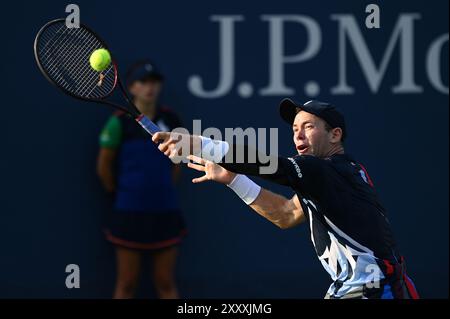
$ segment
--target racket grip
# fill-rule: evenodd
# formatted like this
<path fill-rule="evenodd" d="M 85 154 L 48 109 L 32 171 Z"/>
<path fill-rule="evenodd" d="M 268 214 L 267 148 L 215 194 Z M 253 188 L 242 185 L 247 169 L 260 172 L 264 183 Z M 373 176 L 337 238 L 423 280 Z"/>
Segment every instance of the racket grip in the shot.
<path fill-rule="evenodd" d="M 140 116 L 135 119 L 148 133 L 152 135 L 158 132 L 161 132 L 161 129 L 147 117 L 145 115 L 141 114 Z"/>

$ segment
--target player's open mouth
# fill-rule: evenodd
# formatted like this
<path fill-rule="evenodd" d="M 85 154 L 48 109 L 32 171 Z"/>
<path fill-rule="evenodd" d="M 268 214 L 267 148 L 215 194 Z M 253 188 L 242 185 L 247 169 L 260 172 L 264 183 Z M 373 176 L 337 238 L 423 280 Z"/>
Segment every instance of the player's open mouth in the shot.
<path fill-rule="evenodd" d="M 296 148 L 298 152 L 303 154 L 304 153 L 308 150 L 309 147 L 306 145 L 297 145 Z"/>

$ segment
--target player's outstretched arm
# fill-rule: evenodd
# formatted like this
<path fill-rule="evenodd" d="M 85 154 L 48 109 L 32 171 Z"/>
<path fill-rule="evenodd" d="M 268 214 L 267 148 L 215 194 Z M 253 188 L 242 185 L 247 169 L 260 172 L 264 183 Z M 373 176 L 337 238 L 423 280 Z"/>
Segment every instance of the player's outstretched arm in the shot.
<path fill-rule="evenodd" d="M 283 229 L 290 228 L 299 224 L 305 220 L 304 214 L 299 201 L 297 195 L 290 199 L 284 197 L 264 189 L 260 188 L 255 192 L 248 188 L 247 189 L 237 190 L 233 188 L 238 182 L 246 177 L 229 171 L 219 165 L 195 156 L 189 156 L 189 159 L 195 163 L 188 163 L 188 167 L 206 174 L 191 181 L 194 183 L 199 183 L 211 180 L 228 186 L 237 192 L 238 195 L 242 194 L 242 199 L 254 210 L 260 215 L 273 223 Z"/>
<path fill-rule="evenodd" d="M 158 132 L 152 136 L 153 142 L 158 143 L 158 149 L 171 159 L 190 154 L 202 154 L 202 157 L 215 162 L 227 170 L 239 174 L 243 174 L 251 176 L 257 176 L 272 182 L 283 185 L 290 185 L 290 181 L 288 178 L 283 166 L 279 165 L 277 169 L 272 174 L 261 174 L 261 167 L 268 165 L 259 161 L 262 157 L 258 150 L 246 145 L 230 145 L 226 142 L 222 141 L 215 141 L 201 136 L 189 135 L 172 132 Z M 229 150 L 233 154 L 241 153 L 243 160 L 236 162 L 225 163 L 226 155 Z M 277 156 L 271 156 L 272 160 L 278 161 Z"/>
<path fill-rule="evenodd" d="M 249 206 L 259 214 L 273 223 L 282 229 L 291 228 L 305 221 L 305 217 L 297 195 L 296 195 L 290 199 L 285 198 L 285 197 L 262 188 L 260 193 L 255 201 L 251 204 Z"/>

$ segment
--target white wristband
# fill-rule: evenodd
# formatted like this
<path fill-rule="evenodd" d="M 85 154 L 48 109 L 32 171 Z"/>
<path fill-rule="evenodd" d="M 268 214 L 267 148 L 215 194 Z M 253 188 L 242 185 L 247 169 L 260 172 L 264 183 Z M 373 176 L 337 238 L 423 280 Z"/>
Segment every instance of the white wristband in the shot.
<path fill-rule="evenodd" d="M 213 140 L 206 137 L 200 136 L 201 140 L 201 156 L 202 158 L 216 163 L 220 162 L 227 153 L 229 149 L 229 144 L 225 141 Z"/>
<path fill-rule="evenodd" d="M 226 185 L 230 188 L 248 205 L 254 202 L 258 196 L 261 190 L 261 187 L 255 183 L 250 179 L 247 176 L 238 174 L 229 185 Z"/>

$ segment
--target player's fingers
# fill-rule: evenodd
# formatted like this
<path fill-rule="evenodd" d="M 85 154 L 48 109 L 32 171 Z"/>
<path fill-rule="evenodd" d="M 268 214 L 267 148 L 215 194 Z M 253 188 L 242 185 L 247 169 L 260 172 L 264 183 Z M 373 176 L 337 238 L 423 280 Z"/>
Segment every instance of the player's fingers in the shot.
<path fill-rule="evenodd" d="M 193 179 L 192 182 L 195 183 L 201 183 L 209 180 L 209 179 L 205 174 L 204 176 L 197 178 Z"/>
<path fill-rule="evenodd" d="M 166 143 L 160 143 L 162 144 L 158 145 L 158 149 L 162 152 L 164 153 L 168 150 L 168 146 L 170 146 Z"/>
<path fill-rule="evenodd" d="M 163 132 L 158 132 L 156 133 L 152 136 L 152 140 L 154 143 L 158 143 L 165 140 L 167 136 L 167 133 Z"/>
<path fill-rule="evenodd" d="M 153 133 L 152 140 L 154 143 L 158 143 L 156 142 L 158 141 L 160 136 L 160 132 L 158 132 L 154 134 Z"/>
<path fill-rule="evenodd" d="M 194 155 L 191 155 L 187 156 L 188 159 L 198 164 L 205 165 L 206 161 L 200 157 Z"/>
<path fill-rule="evenodd" d="M 184 150 L 185 152 L 185 147 L 184 149 L 182 143 L 178 143 L 178 141 L 174 146 L 175 151 L 176 149 L 177 155 L 182 157 L 186 155 L 187 154 L 183 154 Z"/>
<path fill-rule="evenodd" d="M 152 137 L 152 141 L 157 144 L 160 143 L 168 143 L 172 136 L 172 133 L 166 132 L 156 132 Z"/>
<path fill-rule="evenodd" d="M 213 162 L 209 161 L 205 161 L 205 165 L 204 165 L 207 171 L 213 171 L 217 164 L 216 164 Z"/>
<path fill-rule="evenodd" d="M 178 155 L 178 150 L 176 148 L 172 148 L 170 151 L 169 159 L 170 158 L 176 158 Z"/>
<path fill-rule="evenodd" d="M 169 137 L 167 140 L 159 144 L 158 147 L 159 150 L 164 153 L 168 150 L 172 150 L 175 146 L 176 145 L 172 139 L 172 138 Z"/>
<path fill-rule="evenodd" d="M 188 163 L 187 167 L 188 165 L 188 167 L 198 171 L 205 172 L 205 168 L 204 166 L 192 163 Z"/>
<path fill-rule="evenodd" d="M 168 150 L 172 150 L 179 144 L 177 144 L 178 142 L 175 135 L 168 135 L 163 142 L 160 143 L 158 147 L 159 148 L 161 152 L 165 153 Z"/>

